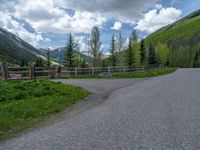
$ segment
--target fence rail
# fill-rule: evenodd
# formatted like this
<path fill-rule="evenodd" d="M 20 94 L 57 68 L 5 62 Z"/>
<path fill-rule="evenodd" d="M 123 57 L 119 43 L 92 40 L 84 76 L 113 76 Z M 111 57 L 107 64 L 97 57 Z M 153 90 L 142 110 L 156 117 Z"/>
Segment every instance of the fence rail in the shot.
<path fill-rule="evenodd" d="M 102 76 L 112 76 L 112 74 L 123 74 L 131 72 L 144 71 L 155 69 L 161 66 L 153 65 L 152 66 L 134 67 L 127 66 L 107 67 L 100 67 L 80 68 L 68 68 L 59 66 L 45 67 L 12 67 L 0 66 L 0 81 L 5 80 L 20 80 L 29 79 L 31 80 L 39 78 L 64 78 L 68 77 L 85 76 L 93 76 L 97 75 Z"/>

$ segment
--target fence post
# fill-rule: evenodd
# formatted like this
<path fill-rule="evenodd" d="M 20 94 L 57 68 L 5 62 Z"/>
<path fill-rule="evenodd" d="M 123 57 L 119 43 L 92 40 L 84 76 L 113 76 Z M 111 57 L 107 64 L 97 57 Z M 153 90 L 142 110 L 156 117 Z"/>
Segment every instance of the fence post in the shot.
<path fill-rule="evenodd" d="M 75 78 L 77 75 L 77 67 L 75 67 Z"/>
<path fill-rule="evenodd" d="M 95 75 L 95 71 L 93 66 L 92 68 L 92 73 L 93 77 Z"/>
<path fill-rule="evenodd" d="M 57 66 L 56 69 L 56 77 L 59 78 L 61 77 L 61 72 L 62 74 L 61 67 L 62 66 Z"/>
<path fill-rule="evenodd" d="M 3 66 L 0 66 L 0 81 L 3 81 Z"/>
<path fill-rule="evenodd" d="M 111 71 L 111 68 L 109 66 L 108 68 L 108 72 L 110 75 Z"/>
<path fill-rule="evenodd" d="M 33 80 L 33 67 L 29 67 L 29 79 L 32 80 Z"/>
<path fill-rule="evenodd" d="M 33 73 L 34 79 L 35 81 L 37 77 L 36 76 L 36 67 L 34 66 L 33 69 Z"/>
<path fill-rule="evenodd" d="M 125 66 L 123 66 L 123 73 L 125 73 Z"/>
<path fill-rule="evenodd" d="M 3 74 L 2 72 L 3 78 L 5 81 L 8 79 L 8 71 L 6 66 L 5 65 L 1 66 L 4 68 L 2 68 Z"/>

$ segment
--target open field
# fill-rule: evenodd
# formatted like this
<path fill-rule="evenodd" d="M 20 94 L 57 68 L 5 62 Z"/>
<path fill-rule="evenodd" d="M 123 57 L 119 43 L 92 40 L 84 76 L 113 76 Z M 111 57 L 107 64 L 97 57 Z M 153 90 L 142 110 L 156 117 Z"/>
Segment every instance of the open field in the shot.
<path fill-rule="evenodd" d="M 10 81 L 8 82 L 4 82 L 0 84 L 0 140 L 5 138 L 14 136 L 17 133 L 25 128 L 32 126 L 32 124 L 40 121 L 45 116 L 52 113 L 61 111 L 66 107 L 75 103 L 85 98 L 88 94 L 86 91 L 80 88 L 69 85 L 65 85 L 61 83 L 56 83 L 48 81 Z"/>

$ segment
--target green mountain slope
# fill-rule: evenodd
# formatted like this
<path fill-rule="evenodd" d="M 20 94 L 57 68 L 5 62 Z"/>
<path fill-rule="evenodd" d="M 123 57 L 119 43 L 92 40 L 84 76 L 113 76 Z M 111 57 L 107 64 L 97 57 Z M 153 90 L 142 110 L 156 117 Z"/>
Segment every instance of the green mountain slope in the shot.
<path fill-rule="evenodd" d="M 188 40 L 194 37 L 196 37 L 200 36 L 200 10 L 198 10 L 182 19 L 174 23 L 160 29 L 147 37 L 145 40 L 148 43 L 156 44 L 158 42 L 168 42 L 173 41 L 179 39 L 186 39 Z"/>
<path fill-rule="evenodd" d="M 40 51 L 29 44 L 13 34 L 2 28 L 0 28 L 0 62 L 2 62 L 3 57 L 4 57 L 7 63 L 13 65 L 18 65 L 21 63 L 22 59 L 32 62 L 36 61 L 36 59 L 41 58 L 42 58 L 43 61 L 47 61 L 45 59 L 46 56 Z"/>
<path fill-rule="evenodd" d="M 178 21 L 174 23 L 162 28 L 148 36 L 145 40 L 146 45 L 148 46 L 151 44 L 155 47 L 159 42 L 164 43 L 169 47 L 170 51 L 170 55 L 169 62 L 171 66 L 186 67 L 193 67 L 195 59 L 197 60 L 195 61 L 199 61 L 200 57 L 199 54 L 197 57 L 197 53 L 199 53 L 200 46 L 200 10 L 198 10 Z"/>

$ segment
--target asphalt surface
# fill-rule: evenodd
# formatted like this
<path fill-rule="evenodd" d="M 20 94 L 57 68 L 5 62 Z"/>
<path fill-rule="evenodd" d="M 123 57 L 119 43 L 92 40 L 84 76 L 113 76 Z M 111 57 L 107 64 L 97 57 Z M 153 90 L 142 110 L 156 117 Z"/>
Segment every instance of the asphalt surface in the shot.
<path fill-rule="evenodd" d="M 67 115 L 60 120 L 48 125 L 24 134 L 16 138 L 12 139 L 0 144 L 0 149 L 5 150 L 30 150 L 28 149 L 48 150 L 131 150 L 196 150 L 200 149 L 200 69 L 181 69 L 174 73 L 169 75 L 144 80 L 140 79 L 116 80 L 63 80 L 63 82 L 81 86 L 91 91 L 94 96 L 89 98 L 88 102 L 95 101 L 95 95 L 99 100 L 98 104 L 88 107 L 80 112 L 70 116 Z"/>

